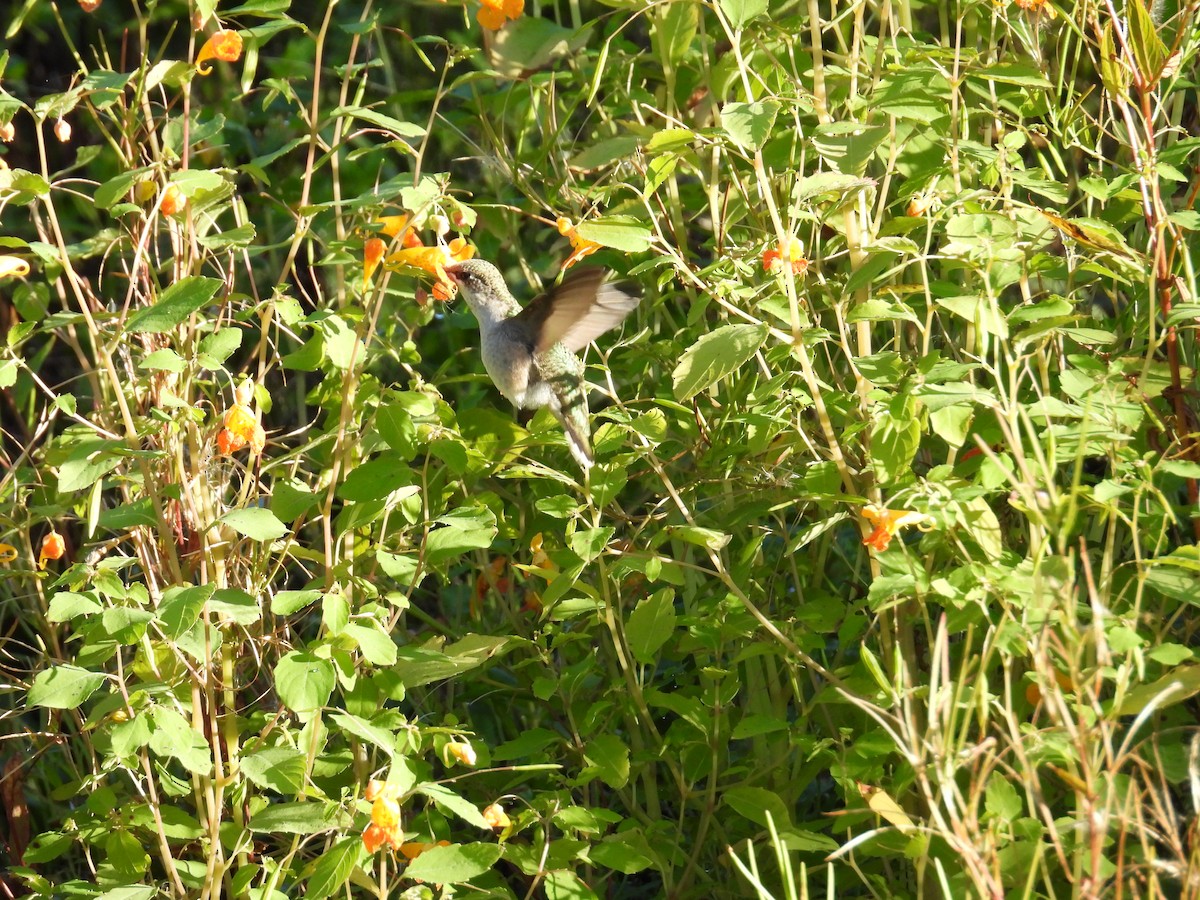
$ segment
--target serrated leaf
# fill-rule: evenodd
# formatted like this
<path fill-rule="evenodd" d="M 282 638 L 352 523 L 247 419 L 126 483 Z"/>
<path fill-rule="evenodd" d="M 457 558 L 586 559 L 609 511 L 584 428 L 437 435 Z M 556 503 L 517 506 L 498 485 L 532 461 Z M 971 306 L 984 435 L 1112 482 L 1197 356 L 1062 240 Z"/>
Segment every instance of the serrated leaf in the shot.
<path fill-rule="evenodd" d="M 642 600 L 630 614 L 626 623 L 625 631 L 630 650 L 637 661 L 646 664 L 655 663 L 657 651 L 672 637 L 676 626 L 677 617 L 674 605 L 674 591 L 668 588 L 657 591 L 648 598 Z"/>
<path fill-rule="evenodd" d="M 751 103 L 733 102 L 725 104 L 721 111 L 721 123 L 724 130 L 733 142 L 744 150 L 755 151 L 761 148 L 770 136 L 780 107 L 779 102 L 767 100 Z"/>
<path fill-rule="evenodd" d="M 325 802 L 301 802 L 276 803 L 269 805 L 253 816 L 249 824 L 251 831 L 304 835 L 347 829 L 354 823 L 351 815 L 336 804 Z"/>
<path fill-rule="evenodd" d="M 705 335 L 685 352 L 672 373 L 674 394 L 677 401 L 684 402 L 731 374 L 752 358 L 761 346 L 769 331 L 766 325 L 734 324 L 721 327 Z"/>
<path fill-rule="evenodd" d="M 720 7 L 734 29 L 740 30 L 749 22 L 766 12 L 768 8 L 768 0 L 719 0 Z"/>
<path fill-rule="evenodd" d="M 240 758 L 240 769 L 252 783 L 263 789 L 274 791 L 285 796 L 297 794 L 303 788 L 306 766 L 306 755 L 301 751 L 291 747 L 282 746 L 268 748 L 244 755 Z"/>
<path fill-rule="evenodd" d="M 219 520 L 241 534 L 255 541 L 266 542 L 275 540 L 288 533 L 287 527 L 269 509 L 262 507 L 252 507 L 232 510 L 221 516 Z"/>
<path fill-rule="evenodd" d="M 361 836 L 354 835 L 346 838 L 336 843 L 319 857 L 312 867 L 312 873 L 307 882 L 305 896 L 306 900 L 323 900 L 331 896 L 346 884 L 355 868 L 365 859 L 365 849 Z"/>
<path fill-rule="evenodd" d="M 474 843 L 462 845 L 438 846 L 425 851 L 409 864 L 404 873 L 406 879 L 418 879 L 427 883 L 454 884 L 464 883 L 489 871 L 502 855 L 502 848 L 497 844 Z"/>
<path fill-rule="evenodd" d="M 1144 81 L 1151 87 L 1159 80 L 1169 51 L 1158 33 L 1158 28 L 1145 4 L 1144 0 L 1127 0 L 1126 11 L 1128 22 L 1128 40 Z"/>
<path fill-rule="evenodd" d="M 465 821 L 482 829 L 490 828 L 477 807 L 472 803 L 443 785 L 431 783 L 423 783 L 416 786 L 416 791 L 433 800 L 436 804 L 444 809 L 453 813 Z"/>
<path fill-rule="evenodd" d="M 105 675 L 73 666 L 63 665 L 53 667 L 38 673 L 28 693 L 27 699 L 28 705 L 56 709 L 75 709 L 91 696 L 105 681 Z"/>
<path fill-rule="evenodd" d="M 211 301 L 223 284 L 222 280 L 201 276 L 188 276 L 176 282 L 166 289 L 152 306 L 135 311 L 126 322 L 126 330 L 135 333 L 163 333 L 181 324 Z"/>
<path fill-rule="evenodd" d="M 609 216 L 592 219 L 579 223 L 576 229 L 578 235 L 586 240 L 627 253 L 636 253 L 646 251 L 652 244 L 652 230 L 640 220 L 625 216 Z"/>
<path fill-rule="evenodd" d="M 335 683 L 335 670 L 330 661 L 305 652 L 293 651 L 281 658 L 274 671 L 275 687 L 281 701 L 306 721 L 321 710 L 328 702 Z"/>

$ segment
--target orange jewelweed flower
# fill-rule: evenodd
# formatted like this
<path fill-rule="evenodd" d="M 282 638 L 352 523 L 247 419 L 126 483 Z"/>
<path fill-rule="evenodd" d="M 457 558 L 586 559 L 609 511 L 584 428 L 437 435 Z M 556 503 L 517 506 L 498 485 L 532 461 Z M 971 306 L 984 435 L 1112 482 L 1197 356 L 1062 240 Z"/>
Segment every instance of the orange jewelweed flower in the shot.
<path fill-rule="evenodd" d="M 500 595 L 508 592 L 510 588 L 510 580 L 506 574 L 508 559 L 504 555 L 493 558 L 487 568 L 477 576 L 474 592 L 470 605 L 470 612 L 473 617 L 478 617 L 482 610 L 483 602 L 489 592 L 493 587 Z"/>
<path fill-rule="evenodd" d="M 241 403 L 240 398 L 244 393 L 239 387 L 239 400 L 226 412 L 221 429 L 217 436 L 218 453 L 226 456 L 249 445 L 254 456 L 260 454 L 265 447 L 265 431 L 254 412 L 249 408 L 248 401 Z"/>
<path fill-rule="evenodd" d="M 0 278 L 7 277 L 22 277 L 28 274 L 30 270 L 29 262 L 16 256 L 6 255 L 0 256 Z"/>
<path fill-rule="evenodd" d="M 383 846 L 388 844 L 394 851 L 401 848 L 403 833 L 401 826 L 400 792 L 397 786 L 371 779 L 364 794 L 365 798 L 372 803 L 371 821 L 363 832 L 363 841 L 368 853 L 373 854 Z"/>
<path fill-rule="evenodd" d="M 7 143 L 12 142 L 15 138 L 15 127 L 11 121 L 0 124 L 0 141 Z"/>
<path fill-rule="evenodd" d="M 792 271 L 795 275 L 803 275 L 810 264 L 804 256 L 804 246 L 795 236 L 791 236 L 786 241 L 768 249 L 763 253 L 762 262 L 764 270 L 773 274 L 779 274 L 783 272 L 789 263 Z"/>
<path fill-rule="evenodd" d="M 504 26 L 508 20 L 515 20 L 524 12 L 524 0 L 481 0 L 481 6 L 477 13 L 476 18 L 480 25 L 487 29 L 495 31 Z"/>
<path fill-rule="evenodd" d="M 1046 0 L 1014 0 L 1016 6 L 1024 10 L 1035 10 L 1039 9 L 1045 5 Z"/>
<path fill-rule="evenodd" d="M 61 559 L 65 552 L 65 542 L 62 536 L 58 534 L 56 530 L 53 530 L 43 538 L 40 549 L 38 567 L 44 570 L 48 561 Z"/>
<path fill-rule="evenodd" d="M 84 12 L 91 13 L 95 11 L 101 4 L 102 0 L 78 0 L 80 6 Z"/>
<path fill-rule="evenodd" d="M 863 540 L 863 544 L 879 551 L 886 550 L 898 530 L 908 525 L 927 526 L 932 524 L 932 518 L 924 514 L 908 510 L 894 510 L 879 507 L 873 504 L 867 504 L 862 509 L 862 515 L 875 529 Z"/>
<path fill-rule="evenodd" d="M 475 249 L 464 238 L 456 238 L 447 245 L 440 244 L 428 247 L 420 246 L 403 249 L 387 258 L 387 266 L 391 268 L 407 267 L 420 269 L 432 275 L 435 280 L 433 294 L 436 299 L 447 300 L 455 294 L 455 287 L 445 271 L 445 265 L 473 258 Z"/>
<path fill-rule="evenodd" d="M 165 215 L 172 216 L 177 214 L 185 208 L 187 200 L 182 191 L 176 184 L 170 184 L 166 187 L 160 207 L 160 209 Z"/>
<path fill-rule="evenodd" d="M 13 562 L 19 556 L 17 549 L 11 545 L 0 542 L 0 564 L 5 564 Z"/>
<path fill-rule="evenodd" d="M 453 742 L 446 745 L 446 752 L 463 764 L 469 766 L 475 766 L 477 759 L 477 755 L 472 746 L 468 743 Z"/>
<path fill-rule="evenodd" d="M 409 226 L 409 217 L 402 215 L 379 216 L 375 221 L 383 226 L 382 233 L 391 238 L 401 237 L 402 246 L 407 248 L 418 247 L 423 245 L 415 229 Z"/>
<path fill-rule="evenodd" d="M 490 827 L 497 830 L 506 828 L 511 825 L 511 821 L 502 807 L 499 803 L 494 803 L 486 807 L 482 812 L 482 816 Z"/>
<path fill-rule="evenodd" d="M 195 61 L 198 73 L 205 76 L 211 73 L 212 65 L 204 65 L 209 59 L 217 59 L 227 62 L 235 62 L 240 58 L 243 47 L 243 40 L 239 32 L 229 29 L 223 29 L 210 36 L 201 49 Z"/>
<path fill-rule="evenodd" d="M 565 217 L 561 217 L 556 220 L 556 227 L 560 234 L 568 238 L 574 250 L 561 266 L 564 271 L 600 249 L 602 245 L 579 236 L 571 219 Z"/>
<path fill-rule="evenodd" d="M 69 122 L 60 118 L 56 123 L 53 130 L 56 137 L 61 143 L 66 143 L 70 141 L 72 133 L 72 128 Z"/>
<path fill-rule="evenodd" d="M 364 289 L 368 285 L 375 270 L 381 261 L 386 248 L 386 242 L 379 238 L 371 237 L 364 243 Z"/>

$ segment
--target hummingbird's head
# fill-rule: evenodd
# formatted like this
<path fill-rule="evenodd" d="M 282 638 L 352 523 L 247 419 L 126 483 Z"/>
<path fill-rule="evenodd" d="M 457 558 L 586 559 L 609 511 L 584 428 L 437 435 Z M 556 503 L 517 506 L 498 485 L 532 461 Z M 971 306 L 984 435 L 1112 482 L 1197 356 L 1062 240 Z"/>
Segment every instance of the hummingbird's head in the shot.
<path fill-rule="evenodd" d="M 519 312 L 520 308 L 513 299 L 499 270 L 492 264 L 480 259 L 470 259 L 445 266 L 445 273 L 459 288 L 464 298 L 482 325 L 497 323 Z"/>
<path fill-rule="evenodd" d="M 487 295 L 499 297 L 508 292 L 502 276 L 497 268 L 489 262 L 479 259 L 469 259 L 446 266 L 445 271 L 448 276 L 464 293 L 468 299 L 482 299 Z"/>

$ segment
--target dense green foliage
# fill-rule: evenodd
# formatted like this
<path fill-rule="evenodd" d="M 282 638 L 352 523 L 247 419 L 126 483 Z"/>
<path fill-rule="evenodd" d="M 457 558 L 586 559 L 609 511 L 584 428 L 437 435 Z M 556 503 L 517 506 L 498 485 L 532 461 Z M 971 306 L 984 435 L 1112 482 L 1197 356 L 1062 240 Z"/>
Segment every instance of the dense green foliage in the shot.
<path fill-rule="evenodd" d="M 0 173 L 2 451 L 0 609 L 4 708 L 0 756 L 1 896 L 148 898 L 156 896 L 837 897 L 1192 896 L 1200 879 L 1193 815 L 1200 801 L 1196 606 L 1200 601 L 1200 418 L 1195 385 L 1200 158 L 1196 80 L 1200 9 L 1195 2 L 691 0 L 531 3 L 500 30 L 480 27 L 476 3 L 335 4 L 104 1 L 101 9 L 33 1 L 11 5 L 0 83 L 0 123 L 12 123 Z M 483 374 L 475 322 L 463 303 L 431 299 L 428 273 L 364 259 L 375 239 L 399 251 L 401 214 L 426 246 L 464 236 L 527 301 L 580 248 L 643 295 L 637 311 L 587 353 L 597 465 L 584 477 L 550 414 L 516 415 Z M 242 52 L 195 66 L 201 44 L 221 27 L 239 33 Z M 367 849 L 367 826 L 405 846 Z"/>

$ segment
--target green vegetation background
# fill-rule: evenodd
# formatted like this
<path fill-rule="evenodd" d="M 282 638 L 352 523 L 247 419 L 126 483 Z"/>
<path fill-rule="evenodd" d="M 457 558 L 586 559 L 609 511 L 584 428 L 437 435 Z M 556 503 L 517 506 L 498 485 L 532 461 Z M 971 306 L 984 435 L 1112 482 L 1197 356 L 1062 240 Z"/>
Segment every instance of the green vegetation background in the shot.
<path fill-rule="evenodd" d="M 0 115 L 14 130 L 0 157 L 0 247 L 19 273 L 2 280 L 0 539 L 12 547 L 1 577 L 0 895 L 109 898 L 353 896 L 640 897 L 1195 896 L 1200 752 L 1196 721 L 1200 428 L 1195 386 L 1200 149 L 1195 77 L 1200 20 L 1197 3 L 742 0 L 533 4 L 497 33 L 479 27 L 474 3 L 220 4 L 215 16 L 244 39 L 243 55 L 202 77 L 189 62 L 215 29 L 214 2 L 9 3 Z M 585 482 L 548 414 L 517 418 L 483 375 L 470 311 L 430 300 L 421 273 L 384 266 L 364 278 L 364 246 L 383 215 L 407 215 L 430 245 L 441 221 L 501 268 L 523 301 L 556 276 L 571 247 L 554 225 L 563 216 L 644 299 L 622 328 L 588 352 L 598 464 Z M 365 850 L 368 781 L 386 779 L 401 798 L 403 853 Z M 267 446 L 220 454 L 216 438 L 244 380 Z M 796 236 L 808 266 L 763 264 Z M 914 512 L 891 539 L 865 513 Z M 65 555 L 37 564 L 51 530 L 65 538 Z M 511 822 L 493 829 L 480 811 L 498 801 Z M 173 184 L 187 204 L 170 216 L 161 205 Z"/>

